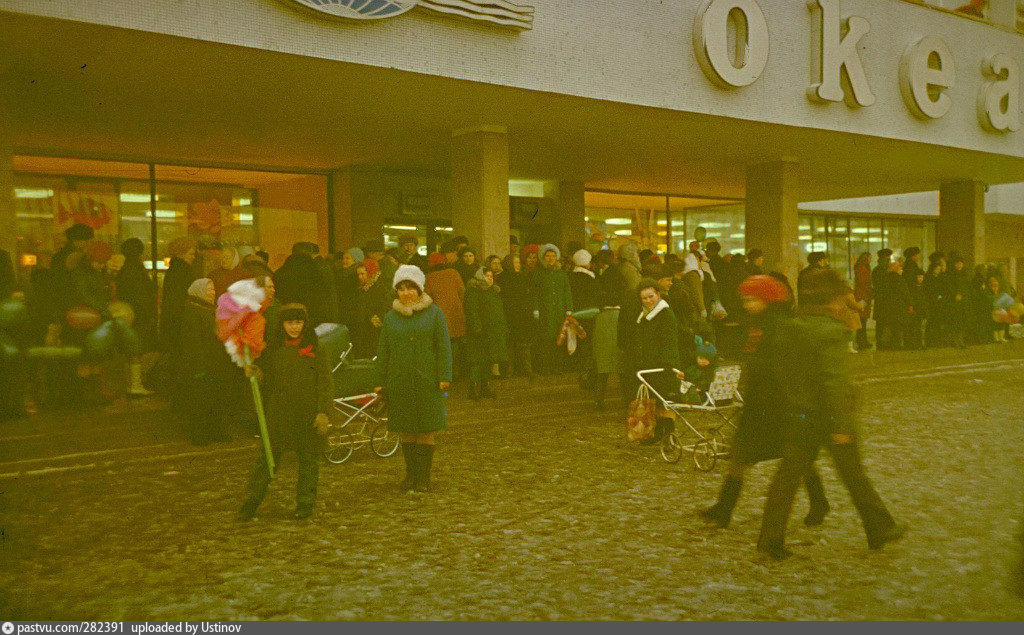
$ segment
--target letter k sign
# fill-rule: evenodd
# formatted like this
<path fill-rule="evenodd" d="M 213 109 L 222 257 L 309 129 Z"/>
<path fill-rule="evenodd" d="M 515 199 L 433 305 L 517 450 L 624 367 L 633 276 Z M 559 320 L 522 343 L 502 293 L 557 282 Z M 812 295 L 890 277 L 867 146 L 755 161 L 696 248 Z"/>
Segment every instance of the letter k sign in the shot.
<path fill-rule="evenodd" d="M 812 52 L 811 85 L 806 93 L 811 100 L 821 102 L 836 102 L 845 101 L 851 107 L 867 107 L 875 104 L 875 97 L 868 82 L 858 51 L 859 42 L 870 30 L 870 23 L 863 17 L 855 16 L 844 20 L 841 15 L 840 0 L 808 0 L 808 8 L 813 13 L 812 34 Z"/>

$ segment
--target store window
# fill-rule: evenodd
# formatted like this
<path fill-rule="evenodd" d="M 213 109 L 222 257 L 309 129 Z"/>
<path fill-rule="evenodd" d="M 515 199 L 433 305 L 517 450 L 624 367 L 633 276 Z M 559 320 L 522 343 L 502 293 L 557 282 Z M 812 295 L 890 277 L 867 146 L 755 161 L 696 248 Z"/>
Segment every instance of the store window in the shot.
<path fill-rule="evenodd" d="M 591 249 L 615 248 L 627 241 L 636 242 L 643 248 L 664 252 L 668 245 L 667 196 L 644 195 L 598 192 L 589 191 L 585 194 L 586 222 L 588 245 Z"/>
<path fill-rule="evenodd" d="M 877 251 L 885 247 L 893 250 L 895 255 L 900 256 L 907 247 L 918 247 L 926 256 L 935 250 L 935 237 L 937 221 L 926 219 L 910 219 L 902 217 L 893 217 L 808 214 L 800 216 L 799 243 L 804 262 L 807 254 L 813 251 L 825 251 L 829 254 L 831 265 L 852 278 L 854 266 L 858 257 L 866 251 L 875 260 Z"/>

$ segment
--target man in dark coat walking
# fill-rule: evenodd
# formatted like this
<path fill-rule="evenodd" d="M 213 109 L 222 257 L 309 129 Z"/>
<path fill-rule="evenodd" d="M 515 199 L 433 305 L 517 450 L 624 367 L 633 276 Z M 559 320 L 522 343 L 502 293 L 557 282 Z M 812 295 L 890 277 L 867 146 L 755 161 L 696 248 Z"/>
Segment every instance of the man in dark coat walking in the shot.
<path fill-rule="evenodd" d="M 861 518 L 869 548 L 876 549 L 903 536 L 907 528 L 895 522 L 864 472 L 860 454 L 853 402 L 853 389 L 848 368 L 847 337 L 844 325 L 832 317 L 842 305 L 848 287 L 834 270 L 821 270 L 806 275 L 797 316 L 783 321 L 765 343 L 773 378 L 780 390 L 782 417 L 782 461 L 770 484 L 758 547 L 774 559 L 782 559 L 790 555 L 785 546 L 785 531 L 796 490 L 813 465 L 821 446 L 827 448 Z"/>
<path fill-rule="evenodd" d="M 325 293 L 326 285 L 322 279 L 320 271 L 310 252 L 309 243 L 300 242 L 294 245 L 291 254 L 274 274 L 276 293 L 282 304 L 296 303 L 307 307 L 311 325 L 315 328 L 326 321 L 330 297 Z"/>

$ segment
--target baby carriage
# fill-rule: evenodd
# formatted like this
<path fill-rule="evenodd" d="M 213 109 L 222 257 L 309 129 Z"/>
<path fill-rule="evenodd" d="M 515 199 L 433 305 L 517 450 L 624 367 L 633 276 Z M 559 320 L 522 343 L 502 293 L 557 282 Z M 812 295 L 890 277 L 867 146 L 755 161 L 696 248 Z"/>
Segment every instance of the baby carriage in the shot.
<path fill-rule="evenodd" d="M 397 452 L 400 440 L 398 434 L 390 431 L 387 426 L 387 412 L 383 397 L 373 391 L 375 380 L 375 360 L 349 359 L 353 346 L 349 341 L 347 329 L 343 326 L 333 325 L 321 325 L 316 331 L 331 360 L 337 360 L 332 370 L 336 395 L 342 395 L 334 399 L 335 416 L 331 418 L 324 449 L 324 456 L 330 463 L 341 464 L 347 461 L 354 452 L 368 445 L 373 453 L 382 458 L 390 457 Z"/>
<path fill-rule="evenodd" d="M 664 460 L 670 463 L 678 462 L 684 450 L 691 453 L 696 468 L 703 471 L 712 471 L 719 458 L 728 458 L 730 449 L 729 443 L 736 426 L 737 417 L 743 402 L 738 388 L 741 371 L 740 365 L 718 367 L 708 390 L 698 404 L 672 402 L 670 395 L 661 395 L 647 377 L 661 372 L 662 368 L 637 371 L 637 377 L 660 402 L 667 409 L 673 412 L 677 418 L 695 437 L 693 443 L 683 444 L 680 438 L 687 434 L 685 430 L 664 436 L 661 443 L 661 454 Z"/>

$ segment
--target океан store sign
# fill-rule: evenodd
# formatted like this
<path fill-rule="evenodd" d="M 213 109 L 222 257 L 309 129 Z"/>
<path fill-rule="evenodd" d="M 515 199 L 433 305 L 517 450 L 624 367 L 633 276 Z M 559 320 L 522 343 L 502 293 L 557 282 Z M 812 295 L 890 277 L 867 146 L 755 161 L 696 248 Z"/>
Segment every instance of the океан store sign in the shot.
<path fill-rule="evenodd" d="M 767 20 L 756 0 L 706 0 L 699 10 L 694 24 L 693 43 L 697 59 L 707 77 L 722 88 L 740 88 L 757 82 L 768 62 L 770 43 Z M 858 16 L 843 18 L 839 0 L 810 0 L 807 5 L 812 14 L 812 38 L 811 83 L 807 90 L 808 99 L 819 102 L 845 102 L 851 107 L 870 107 L 876 100 L 858 52 L 859 41 L 871 30 L 869 20 Z M 916 116 L 925 120 L 941 118 L 950 111 L 953 102 L 945 92 L 956 85 L 957 74 L 948 44 L 938 37 L 927 36 L 909 44 L 900 61 L 899 78 L 901 93 L 908 108 Z M 1021 77 L 1018 62 L 1008 54 L 996 53 L 978 62 L 986 79 L 977 96 L 977 114 L 980 124 L 989 132 L 1007 133 L 1018 130 L 1021 125 L 1020 105 Z M 735 12 L 741 13 L 744 20 L 738 20 Z"/>

